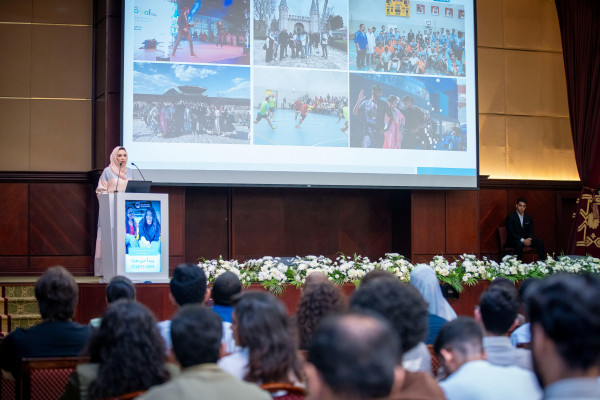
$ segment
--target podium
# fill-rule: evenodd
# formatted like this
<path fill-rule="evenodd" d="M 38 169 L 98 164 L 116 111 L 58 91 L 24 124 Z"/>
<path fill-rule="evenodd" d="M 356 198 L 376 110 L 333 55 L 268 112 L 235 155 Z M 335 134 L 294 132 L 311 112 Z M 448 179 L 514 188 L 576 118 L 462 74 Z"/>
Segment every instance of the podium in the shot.
<path fill-rule="evenodd" d="M 168 194 L 132 193 L 119 193 L 112 194 L 102 194 L 98 196 L 100 208 L 102 266 L 104 279 L 108 281 L 114 276 L 119 275 L 125 276 L 135 282 L 162 283 L 169 282 L 168 276 L 169 270 L 169 231 Z"/>

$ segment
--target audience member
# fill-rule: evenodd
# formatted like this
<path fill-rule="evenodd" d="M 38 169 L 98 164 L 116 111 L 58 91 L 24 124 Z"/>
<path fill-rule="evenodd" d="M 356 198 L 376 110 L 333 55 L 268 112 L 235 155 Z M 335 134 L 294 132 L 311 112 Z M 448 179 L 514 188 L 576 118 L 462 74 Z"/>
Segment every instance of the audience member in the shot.
<path fill-rule="evenodd" d="M 255 385 L 240 381 L 216 366 L 222 345 L 222 322 L 220 317 L 213 311 L 198 304 L 191 304 L 181 308 L 172 320 L 171 331 L 174 355 L 182 368 L 181 374 L 166 384 L 153 388 L 138 400 L 173 399 L 188 400 L 201 398 L 215 400 L 246 399 L 251 400 L 271 400 L 270 395 L 260 389 Z"/>
<path fill-rule="evenodd" d="M 332 283 L 327 281 L 313 284 L 302 293 L 295 316 L 295 322 L 298 335 L 299 349 L 306 350 L 312 337 L 313 332 L 321 320 L 329 315 L 341 313 L 345 308 L 345 302 L 339 289 Z"/>
<path fill-rule="evenodd" d="M 180 307 L 187 304 L 204 304 L 209 294 L 207 291 L 207 279 L 204 270 L 196 265 L 191 263 L 184 263 L 178 265 L 174 271 L 173 276 L 170 282 L 170 292 L 169 296 L 172 302 Z M 166 320 L 158 323 L 159 329 L 167 347 L 167 351 L 171 350 L 170 320 Z"/>
<path fill-rule="evenodd" d="M 0 368 L 12 374 L 15 378 L 19 379 L 21 359 L 25 357 L 48 357 L 75 356 L 79 354 L 86 344 L 90 331 L 89 326 L 79 324 L 72 321 L 78 296 L 78 287 L 72 275 L 64 267 L 52 267 L 45 271 L 35 284 L 35 295 L 42 319 L 41 323 L 28 329 L 18 328 L 4 339 L 0 347 Z"/>
<path fill-rule="evenodd" d="M 532 288 L 531 293 L 527 295 L 528 310 L 531 323 L 531 345 L 535 372 L 544 389 L 544 400 L 583 400 L 600 398 L 600 316 L 600 279 L 592 275 L 574 275 L 560 274 L 547 278 Z"/>
<path fill-rule="evenodd" d="M 391 273 L 387 274 L 361 284 L 351 299 L 351 308 L 358 310 L 369 310 L 377 313 L 392 322 L 399 335 L 402 352 L 402 364 L 405 369 L 415 372 L 421 371 L 431 373 L 431 360 L 429 351 L 423 341 L 427 333 L 427 304 L 417 290 L 408 284 L 399 282 Z"/>
<path fill-rule="evenodd" d="M 70 377 L 62 400 L 105 399 L 131 393 L 142 392 L 155 385 L 163 384 L 171 375 L 176 373 L 177 369 L 174 365 L 167 367 L 165 363 L 165 346 L 157 327 L 154 315 L 143 305 L 134 301 L 123 299 L 109 305 L 99 328 L 92 336 L 84 353 L 90 357 L 90 364 L 79 364 L 76 370 Z"/>
<path fill-rule="evenodd" d="M 235 350 L 236 346 L 231 327 L 232 323 L 233 303 L 236 296 L 240 294 L 242 289 L 240 279 L 233 273 L 228 271 L 216 277 L 212 288 L 211 293 L 214 304 L 212 308 L 222 319 L 223 331 L 222 341 L 225 346 L 225 354 L 230 354 Z"/>
<path fill-rule="evenodd" d="M 312 400 L 365 400 L 388 396 L 394 382 L 394 369 L 398 350 L 397 337 L 387 323 L 381 319 L 364 315 L 356 314 L 352 315 L 330 317 L 323 321 L 315 331 L 308 352 L 308 361 L 305 365 L 309 394 L 308 398 Z"/>
<path fill-rule="evenodd" d="M 328 282 L 329 282 L 327 275 L 324 274 L 318 271 L 315 271 L 311 273 L 305 278 L 304 284 L 301 286 L 301 290 L 304 291 L 308 289 L 312 285 L 317 283 Z"/>
<path fill-rule="evenodd" d="M 239 300 L 235 305 L 233 316 L 233 333 L 236 342 L 239 347 L 236 352 L 221 359 L 218 364 L 221 368 L 240 379 L 259 384 L 280 382 L 296 384 L 301 378 L 300 365 L 297 355 L 290 322 L 284 305 L 270 293 L 249 291 L 242 294 Z"/>
<path fill-rule="evenodd" d="M 388 400 L 409 399 L 417 399 L 444 400 L 444 394 L 432 376 L 430 372 L 413 372 L 403 367 L 403 352 L 404 348 L 402 341 L 406 337 L 413 341 L 418 340 L 416 337 L 410 338 L 406 331 L 407 327 L 413 324 L 413 317 L 417 322 L 417 334 L 425 328 L 426 305 L 416 290 L 408 285 L 401 283 L 394 279 L 390 279 L 388 273 L 388 277 L 382 276 L 376 279 L 368 279 L 367 283 L 363 283 L 353 298 L 351 303 L 354 308 L 378 313 L 385 320 L 390 323 L 397 338 L 399 346 L 396 356 L 396 363 L 394 384 Z M 406 310 L 401 312 L 402 308 L 415 306 L 420 315 L 407 316 Z"/>
<path fill-rule="evenodd" d="M 491 287 L 481 295 L 479 306 L 475 311 L 475 319 L 481 326 L 483 330 L 483 346 L 487 356 L 486 360 L 493 364 L 503 366 L 509 366 L 513 365 L 530 370 L 532 370 L 532 364 L 531 351 L 524 349 L 518 349 L 512 346 L 508 337 L 508 332 L 512 330 L 518 323 L 517 313 L 518 311 L 518 304 L 514 287 L 510 288 L 498 285 Z"/>
<path fill-rule="evenodd" d="M 428 334 L 425 340 L 425 344 L 432 344 L 437 336 L 439 330 L 443 324 L 456 318 L 456 314 L 448 302 L 443 296 L 440 285 L 435 272 L 432 268 L 425 264 L 419 264 L 411 271 L 410 282 L 421 294 L 428 304 Z"/>
<path fill-rule="evenodd" d="M 472 318 L 460 317 L 445 324 L 440 331 L 434 345 L 434 349 L 449 377 L 440 383 L 447 400 L 478 400 L 482 399 L 491 400 L 528 400 L 541 399 L 541 391 L 533 373 L 522 368 L 513 366 L 505 367 L 494 365 L 485 360 L 485 353 L 483 349 L 481 328 Z"/>
<path fill-rule="evenodd" d="M 535 284 L 539 283 L 539 279 L 533 278 L 528 278 L 521 283 L 518 289 L 518 293 L 520 305 L 520 312 L 523 316 L 525 322 L 517 328 L 511 333 L 510 338 L 511 344 L 516 347 L 523 346 L 529 349 L 531 340 L 531 335 L 529 319 L 526 307 L 526 302 L 528 294 Z"/>
<path fill-rule="evenodd" d="M 124 276 L 114 276 L 109 282 L 106 288 L 106 300 L 109 305 L 114 302 L 121 299 L 135 300 L 136 294 L 135 288 L 131 280 Z M 90 321 L 90 325 L 95 328 L 99 328 L 102 320 L 102 318 L 95 318 Z"/>

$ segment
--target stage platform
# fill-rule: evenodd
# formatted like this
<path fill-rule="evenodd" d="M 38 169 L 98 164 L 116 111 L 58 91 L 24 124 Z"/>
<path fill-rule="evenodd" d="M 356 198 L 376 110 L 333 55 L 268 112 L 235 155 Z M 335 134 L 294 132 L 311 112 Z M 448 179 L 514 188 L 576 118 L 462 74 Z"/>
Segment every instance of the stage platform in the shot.
<path fill-rule="evenodd" d="M 79 294 L 75 316 L 75 321 L 86 324 L 93 318 L 100 317 L 106 308 L 105 292 L 106 284 L 100 283 L 101 277 L 75 277 L 79 287 Z M 153 311 L 159 321 L 168 319 L 176 312 L 177 308 L 169 299 L 169 283 L 136 283 L 136 290 L 137 300 L 144 304 Z M 463 292 L 459 294 L 458 298 L 448 300 L 451 305 L 458 315 L 473 316 L 474 307 L 478 304 L 480 295 L 489 287 L 489 281 L 480 281 L 477 285 L 464 288 Z M 11 300 L 7 293 L 14 292 L 20 287 L 29 287 L 29 292 L 33 295 L 33 286 L 37 277 L 3 277 L 0 282 L 5 303 L 5 310 L 11 310 L 10 304 Z M 285 304 L 291 316 L 295 313 L 301 290 L 291 285 L 286 285 L 283 292 L 278 296 Z M 354 284 L 343 284 L 340 289 L 349 297 L 355 289 Z M 246 290 L 254 290 L 267 291 L 260 284 L 251 284 Z M 5 330 L 14 330 L 14 326 Z"/>

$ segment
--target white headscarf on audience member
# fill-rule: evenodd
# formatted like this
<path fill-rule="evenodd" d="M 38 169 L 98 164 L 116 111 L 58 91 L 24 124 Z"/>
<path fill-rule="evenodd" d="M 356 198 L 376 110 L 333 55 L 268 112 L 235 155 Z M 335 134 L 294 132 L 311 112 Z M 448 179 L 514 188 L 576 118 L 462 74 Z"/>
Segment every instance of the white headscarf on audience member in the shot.
<path fill-rule="evenodd" d="M 410 283 L 417 288 L 429 305 L 428 311 L 448 321 L 455 319 L 457 316 L 455 312 L 445 298 L 443 297 L 439 282 L 434 270 L 426 264 L 419 264 L 411 271 Z"/>

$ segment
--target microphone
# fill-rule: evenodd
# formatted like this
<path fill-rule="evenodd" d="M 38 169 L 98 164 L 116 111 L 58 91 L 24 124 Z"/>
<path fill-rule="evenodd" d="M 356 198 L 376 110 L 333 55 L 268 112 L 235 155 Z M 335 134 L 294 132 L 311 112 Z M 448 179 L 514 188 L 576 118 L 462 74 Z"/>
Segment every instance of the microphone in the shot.
<path fill-rule="evenodd" d="M 144 181 L 146 181 L 146 180 L 140 170 L 136 164 L 132 162 L 131 165 L 132 165 L 137 169 Z"/>
<path fill-rule="evenodd" d="M 121 162 L 118 164 L 120 165 L 118 177 L 115 191 L 114 193 L 118 193 L 118 185 L 120 177 L 120 171 L 123 163 Z"/>

